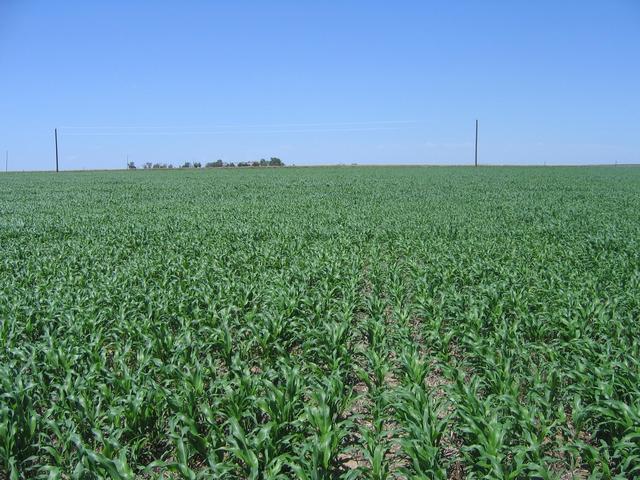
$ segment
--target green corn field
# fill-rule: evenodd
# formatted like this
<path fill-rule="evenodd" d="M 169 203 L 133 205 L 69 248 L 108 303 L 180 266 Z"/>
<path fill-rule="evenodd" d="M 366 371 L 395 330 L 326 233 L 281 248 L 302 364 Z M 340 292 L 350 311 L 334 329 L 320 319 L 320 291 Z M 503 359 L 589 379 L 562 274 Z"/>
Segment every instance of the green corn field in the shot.
<path fill-rule="evenodd" d="M 640 476 L 640 167 L 569 168 L 355 167 L 0 174 L 0 478 L 85 479 L 392 479 L 508 479 L 631 478 Z"/>

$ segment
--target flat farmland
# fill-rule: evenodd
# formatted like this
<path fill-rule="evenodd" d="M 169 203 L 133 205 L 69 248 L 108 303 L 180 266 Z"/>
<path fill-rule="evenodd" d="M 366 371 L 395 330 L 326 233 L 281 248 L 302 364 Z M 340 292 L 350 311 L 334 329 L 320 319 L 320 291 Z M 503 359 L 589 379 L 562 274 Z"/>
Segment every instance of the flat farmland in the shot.
<path fill-rule="evenodd" d="M 334 478 L 631 478 L 640 474 L 640 168 L 622 166 L 569 168 L 361 167 L 205 169 L 197 170 L 0 174 L 0 478 L 92 479 L 175 478 L 329 479 Z"/>

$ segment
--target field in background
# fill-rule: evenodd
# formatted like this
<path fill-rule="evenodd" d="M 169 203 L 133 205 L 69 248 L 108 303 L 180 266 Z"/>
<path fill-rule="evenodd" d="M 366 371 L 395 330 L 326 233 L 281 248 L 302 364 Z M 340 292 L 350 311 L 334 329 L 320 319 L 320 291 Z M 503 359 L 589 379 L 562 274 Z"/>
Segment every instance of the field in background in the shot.
<path fill-rule="evenodd" d="M 510 478 L 633 477 L 640 468 L 640 169 L 631 167 L 545 168 L 345 167 L 341 168 L 0 174 L 0 470 L 9 478 L 152 478 L 171 470 L 173 478 L 467 478 Z"/>

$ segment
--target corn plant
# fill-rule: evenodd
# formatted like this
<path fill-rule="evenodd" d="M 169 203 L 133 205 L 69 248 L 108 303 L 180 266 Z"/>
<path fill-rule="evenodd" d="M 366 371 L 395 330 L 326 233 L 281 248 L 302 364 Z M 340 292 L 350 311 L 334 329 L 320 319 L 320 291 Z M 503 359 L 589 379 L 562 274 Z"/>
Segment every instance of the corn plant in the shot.
<path fill-rule="evenodd" d="M 637 333 L 640 300 L 640 169 L 621 166 L 614 168 L 382 168 L 232 169 L 10 174 L 0 176 L 0 479 L 252 478 L 350 479 L 435 478 L 630 478 L 640 477 L 640 341 Z"/>

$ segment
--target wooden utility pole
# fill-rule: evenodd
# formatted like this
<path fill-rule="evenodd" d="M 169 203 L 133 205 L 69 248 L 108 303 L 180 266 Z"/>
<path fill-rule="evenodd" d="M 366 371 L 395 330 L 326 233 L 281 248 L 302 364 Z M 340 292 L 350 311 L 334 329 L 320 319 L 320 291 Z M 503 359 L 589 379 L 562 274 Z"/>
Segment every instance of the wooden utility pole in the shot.
<path fill-rule="evenodd" d="M 55 146 L 56 162 L 56 172 L 60 171 L 59 170 L 58 155 L 58 145 L 57 128 L 54 129 L 55 142 Z"/>
<path fill-rule="evenodd" d="M 478 165 L 478 121 L 476 118 L 475 127 L 475 167 L 479 166 Z"/>

